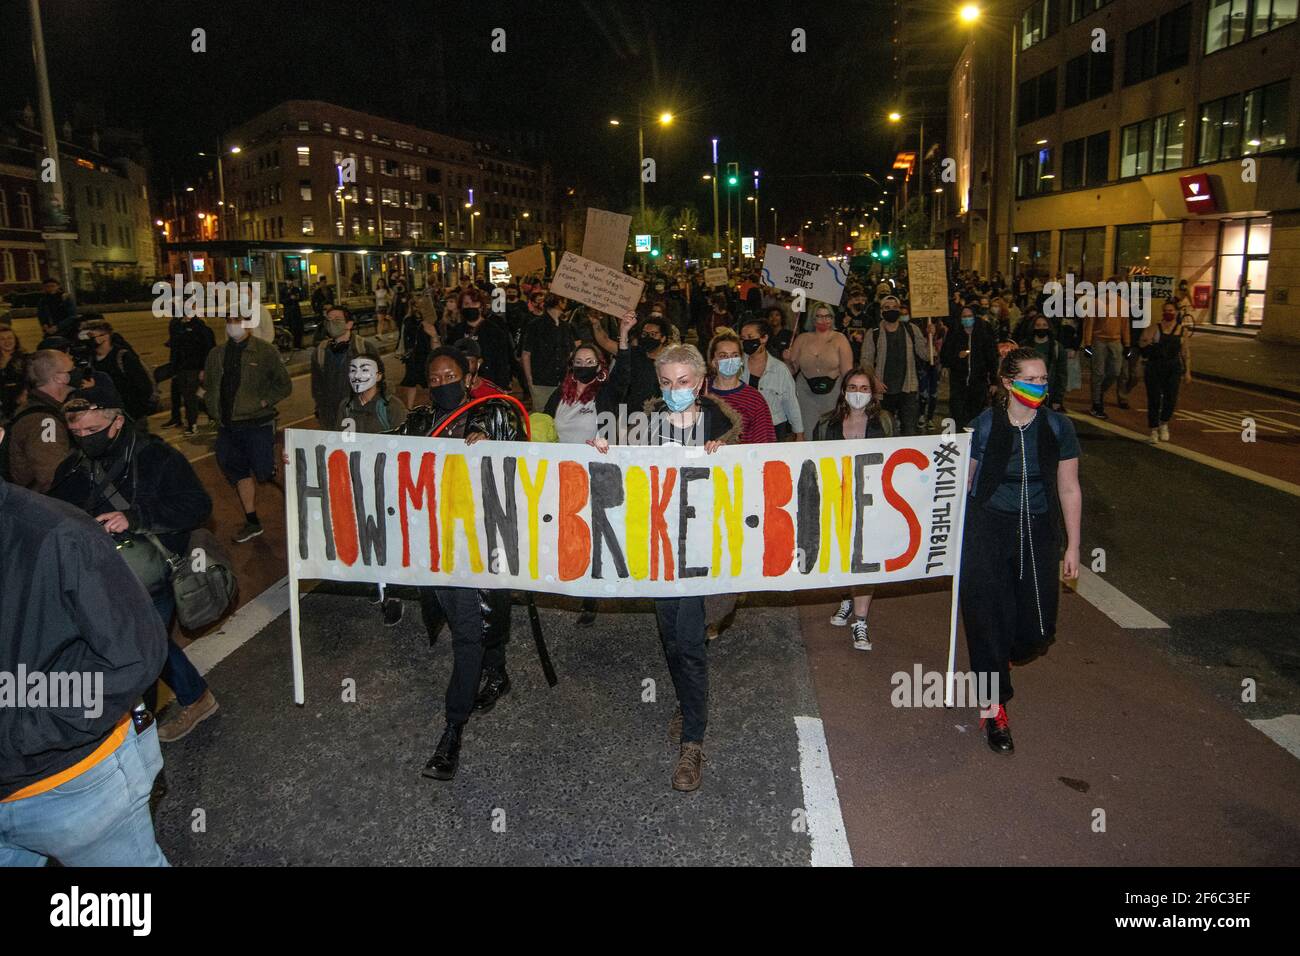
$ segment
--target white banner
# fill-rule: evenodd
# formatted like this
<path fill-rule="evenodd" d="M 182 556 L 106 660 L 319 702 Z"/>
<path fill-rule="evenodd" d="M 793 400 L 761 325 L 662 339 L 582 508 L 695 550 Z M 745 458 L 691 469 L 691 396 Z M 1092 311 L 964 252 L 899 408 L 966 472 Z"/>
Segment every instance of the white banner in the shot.
<path fill-rule="evenodd" d="M 838 263 L 812 254 L 799 252 L 771 243 L 766 246 L 762 271 L 762 284 L 792 292 L 803 290 L 808 298 L 834 306 L 841 303 L 849 271 Z"/>
<path fill-rule="evenodd" d="M 845 592 L 856 585 L 953 575 L 956 592 L 970 447 L 970 433 L 868 440 L 728 446 L 710 454 L 698 446 L 613 446 L 603 455 L 584 445 L 459 440 L 286 429 L 285 502 L 295 664 L 295 700 L 303 700 L 297 597 L 300 579 L 511 589 L 601 598 L 637 598 L 824 588 Z"/>

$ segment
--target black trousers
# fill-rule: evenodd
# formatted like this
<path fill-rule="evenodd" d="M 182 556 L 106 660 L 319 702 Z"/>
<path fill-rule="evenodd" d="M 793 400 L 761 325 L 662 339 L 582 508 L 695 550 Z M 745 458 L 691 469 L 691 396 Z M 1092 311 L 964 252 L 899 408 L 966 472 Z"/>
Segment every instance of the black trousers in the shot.
<path fill-rule="evenodd" d="M 452 641 L 453 666 L 445 697 L 446 719 L 448 724 L 464 724 L 471 714 L 484 671 L 504 671 L 506 664 L 506 645 L 509 639 L 511 608 L 511 592 L 507 590 L 484 590 L 469 588 L 421 588 L 422 607 L 431 599 L 436 601 L 450 629 Z M 430 610 L 426 605 L 423 609 L 428 623 Z"/>
<path fill-rule="evenodd" d="M 881 407 L 893 415 L 896 422 L 895 436 L 914 436 L 919 434 L 919 421 L 920 397 L 918 392 L 903 392 L 899 393 L 886 393 L 881 399 Z"/>
<path fill-rule="evenodd" d="M 988 391 L 986 384 L 980 383 L 973 387 L 968 387 L 965 382 L 953 381 L 950 376 L 949 393 L 949 416 L 953 418 L 958 430 L 962 429 L 988 405 Z"/>
<path fill-rule="evenodd" d="M 708 680 L 705 602 L 703 595 L 681 598 L 655 599 L 655 612 L 666 661 L 683 717 L 682 741 L 702 743 L 707 726 L 708 694 Z"/>
<path fill-rule="evenodd" d="M 182 370 L 174 373 L 172 380 L 173 396 L 172 418 L 180 418 L 179 410 L 180 406 L 184 407 L 186 426 L 197 427 L 201 406 L 197 393 L 200 386 L 199 376 L 201 373 L 197 370 Z"/>
<path fill-rule="evenodd" d="M 961 563 L 960 602 L 972 672 L 991 689 L 993 676 L 997 676 L 999 702 L 1006 703 L 1013 695 L 1009 664 L 1026 662 L 1046 650 L 1055 637 L 1059 593 L 1058 572 L 1059 552 L 1058 535 L 1053 514 L 1029 514 L 1028 531 L 1024 538 L 1023 574 L 1020 565 L 1021 540 L 1017 527 L 1019 514 L 995 511 L 968 502 Z"/>
<path fill-rule="evenodd" d="M 1145 369 L 1145 381 L 1147 397 L 1147 407 L 1148 427 L 1153 429 L 1170 421 L 1175 409 L 1183 373 L 1177 365 L 1164 365 L 1148 362 Z"/>

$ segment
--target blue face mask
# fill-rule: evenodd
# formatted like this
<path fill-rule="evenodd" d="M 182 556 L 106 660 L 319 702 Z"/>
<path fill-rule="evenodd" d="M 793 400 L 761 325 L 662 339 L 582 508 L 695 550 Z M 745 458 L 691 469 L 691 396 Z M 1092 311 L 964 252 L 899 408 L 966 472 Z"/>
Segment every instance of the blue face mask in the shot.
<path fill-rule="evenodd" d="M 681 412 L 690 407 L 695 401 L 695 390 L 688 388 L 662 388 L 661 393 L 666 406 L 673 412 Z"/>
<path fill-rule="evenodd" d="M 973 316 L 961 316 L 960 321 L 963 328 L 968 330 L 974 327 L 975 320 Z"/>
<path fill-rule="evenodd" d="M 724 377 L 732 377 L 737 375 L 740 371 L 742 367 L 742 358 L 738 357 L 730 357 L 719 360 L 718 365 L 719 374 Z"/>

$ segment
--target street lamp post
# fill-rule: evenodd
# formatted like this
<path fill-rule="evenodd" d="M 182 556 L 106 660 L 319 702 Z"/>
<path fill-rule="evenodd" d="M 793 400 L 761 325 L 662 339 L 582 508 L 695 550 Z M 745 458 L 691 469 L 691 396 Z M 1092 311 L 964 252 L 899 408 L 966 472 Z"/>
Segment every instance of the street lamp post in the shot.
<path fill-rule="evenodd" d="M 719 171 L 718 156 L 718 138 L 714 137 L 712 141 L 713 173 L 712 177 L 714 240 L 715 238 L 714 253 L 720 253 L 721 249 L 719 233 L 719 209 L 718 186 Z"/>
<path fill-rule="evenodd" d="M 52 161 L 55 167 L 50 196 L 55 221 L 52 225 L 61 232 L 67 232 L 68 224 L 65 209 L 62 175 L 59 165 L 59 152 L 52 105 L 39 4 L 39 0 L 28 0 L 33 36 L 32 45 L 37 77 L 43 139 L 47 157 Z M 54 240 L 58 253 L 60 273 L 64 292 L 75 302 L 75 290 L 70 268 L 69 241 L 65 237 Z"/>

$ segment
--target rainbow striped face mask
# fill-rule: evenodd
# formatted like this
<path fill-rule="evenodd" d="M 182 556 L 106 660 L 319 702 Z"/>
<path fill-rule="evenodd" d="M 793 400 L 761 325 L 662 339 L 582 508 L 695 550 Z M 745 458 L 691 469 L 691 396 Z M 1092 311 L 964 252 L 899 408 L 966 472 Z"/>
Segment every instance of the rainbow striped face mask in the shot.
<path fill-rule="evenodd" d="M 1047 384 L 1035 384 L 1017 380 L 1013 380 L 1009 388 L 1010 394 L 1022 404 L 1030 408 L 1037 408 L 1044 402 L 1047 396 L 1048 388 Z"/>

